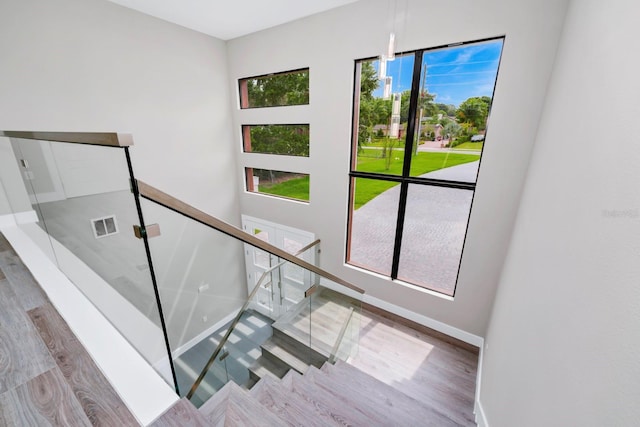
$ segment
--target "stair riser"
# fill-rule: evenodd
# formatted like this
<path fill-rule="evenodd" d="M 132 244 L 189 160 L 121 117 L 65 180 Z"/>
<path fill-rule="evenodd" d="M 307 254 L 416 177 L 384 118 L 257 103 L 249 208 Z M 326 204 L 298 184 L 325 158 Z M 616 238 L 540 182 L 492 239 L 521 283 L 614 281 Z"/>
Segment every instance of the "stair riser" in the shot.
<path fill-rule="evenodd" d="M 303 369 L 301 365 L 297 363 L 292 363 L 282 359 L 276 355 L 267 350 L 263 348 L 262 351 L 262 356 L 266 358 L 275 363 L 282 364 L 286 365 L 290 369 L 292 369 L 302 374 L 306 371 L 306 367 Z"/>
<path fill-rule="evenodd" d="M 304 351 L 307 356 L 304 359 L 311 360 L 313 365 L 319 367 L 329 358 L 329 354 L 323 354 L 314 349 L 309 348 L 308 346 L 292 337 L 286 333 L 274 327 L 273 330 L 273 335 L 285 341 L 289 345 L 295 347 L 301 348 L 301 351 Z"/>
<path fill-rule="evenodd" d="M 258 364 L 258 368 L 255 364 L 249 367 L 249 372 L 250 382 L 257 382 L 265 375 L 269 375 L 275 379 L 279 379 L 283 377 L 290 368 L 285 364 L 281 362 L 276 361 L 266 360 L 271 363 L 266 363 L 266 367 L 264 363 Z M 260 358 L 257 362 L 259 362 L 264 359 Z"/>

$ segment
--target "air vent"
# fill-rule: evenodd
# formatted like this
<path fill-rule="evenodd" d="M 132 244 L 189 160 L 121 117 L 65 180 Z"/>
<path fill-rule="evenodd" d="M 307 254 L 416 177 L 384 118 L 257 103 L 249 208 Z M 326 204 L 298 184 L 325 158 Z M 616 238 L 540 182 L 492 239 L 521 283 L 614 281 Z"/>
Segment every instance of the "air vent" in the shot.
<path fill-rule="evenodd" d="M 115 215 L 112 215 L 103 217 L 90 220 L 91 222 L 92 228 L 96 239 L 105 237 L 111 235 L 116 234 L 119 232 Z"/>

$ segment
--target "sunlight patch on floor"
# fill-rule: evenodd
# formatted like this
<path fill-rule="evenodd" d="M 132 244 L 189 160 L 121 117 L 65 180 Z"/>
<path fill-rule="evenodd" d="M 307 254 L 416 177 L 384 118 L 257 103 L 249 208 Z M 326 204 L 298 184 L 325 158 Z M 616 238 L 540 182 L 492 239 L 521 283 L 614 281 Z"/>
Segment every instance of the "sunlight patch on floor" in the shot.
<path fill-rule="evenodd" d="M 423 341 L 399 329 L 379 321 L 362 316 L 361 322 L 360 342 L 358 354 L 349 360 L 349 363 L 367 373 L 388 384 L 409 380 L 416 376 L 423 367 L 429 356 L 434 346 Z"/>
<path fill-rule="evenodd" d="M 254 325 L 258 328 L 261 328 L 267 326 L 267 322 L 266 322 L 261 319 L 253 315 L 246 318 L 246 321 Z"/>

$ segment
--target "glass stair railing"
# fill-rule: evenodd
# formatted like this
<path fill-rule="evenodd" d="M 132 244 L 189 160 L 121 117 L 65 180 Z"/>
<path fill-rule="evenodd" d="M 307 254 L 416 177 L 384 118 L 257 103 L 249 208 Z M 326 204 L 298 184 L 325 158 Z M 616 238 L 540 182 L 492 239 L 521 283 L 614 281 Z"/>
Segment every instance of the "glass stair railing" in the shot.
<path fill-rule="evenodd" d="M 5 179 L 9 172 L 3 171 L 3 186 L 13 188 L 6 194 L 23 194 L 10 200 L 14 213 L 33 210 L 35 222 L 24 229 L 49 257 L 181 396 L 187 396 L 198 406 L 230 380 L 247 388 L 265 375 L 282 376 L 289 368 L 302 372 L 309 366 L 347 358 L 357 352 L 362 290 L 316 266 L 313 261 L 318 251 L 319 240 L 287 252 L 135 179 L 129 150 L 133 140 L 129 134 L 3 132 L 0 142 L 15 154 L 15 175 L 10 182 Z"/>
<path fill-rule="evenodd" d="M 173 318 L 166 302 L 164 276 L 191 283 L 195 278 L 184 279 L 184 274 L 193 275 L 201 252 L 208 254 L 203 259 L 202 274 L 212 283 L 207 292 L 216 292 L 213 299 L 202 306 L 209 308 L 214 304 L 219 304 L 217 313 L 234 312 L 234 316 L 203 340 L 206 344 L 191 349 L 174 359 L 181 393 L 198 406 L 203 403 L 224 384 L 231 380 L 244 387 L 250 387 L 264 375 L 283 376 L 290 368 L 304 372 L 309 365 L 320 366 L 329 359 L 346 358 L 356 350 L 362 290 L 306 261 L 302 258 L 311 251 L 317 250 L 318 241 L 312 242 L 291 254 L 256 237 L 208 215 L 142 182 L 138 182 L 144 216 L 150 222 L 161 224 L 162 236 L 149 240 L 153 260 L 161 259 L 163 239 L 169 244 L 176 245 L 184 260 L 177 262 L 168 259 L 156 267 L 161 298 L 167 312 L 169 332 L 173 330 Z M 260 274 L 249 274 L 244 299 L 226 294 L 233 275 L 245 274 L 245 259 L 259 258 L 255 264 L 261 266 Z M 186 305 L 194 307 L 196 314 L 189 317 L 196 328 L 200 318 L 198 307 L 203 295 L 190 295 L 182 293 L 171 298 L 189 301 Z M 200 236 L 200 241 L 214 241 L 210 248 L 181 248 L 182 242 L 193 242 L 185 236 Z M 224 270 L 211 269 L 211 260 L 221 256 L 229 257 L 222 263 Z M 179 325 L 187 329 L 189 324 L 181 319 Z M 168 230 L 165 224 L 172 224 L 172 230 Z M 339 291 L 348 292 L 350 297 Z M 170 343 L 176 339 L 170 336 Z"/>

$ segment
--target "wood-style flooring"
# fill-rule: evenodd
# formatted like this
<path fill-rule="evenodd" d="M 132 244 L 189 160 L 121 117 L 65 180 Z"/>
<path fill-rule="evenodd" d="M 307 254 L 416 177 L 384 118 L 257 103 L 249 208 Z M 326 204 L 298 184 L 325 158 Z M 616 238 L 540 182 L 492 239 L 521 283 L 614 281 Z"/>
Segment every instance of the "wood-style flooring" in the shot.
<path fill-rule="evenodd" d="M 476 426 L 475 418 L 473 413 L 478 359 L 478 349 L 415 323 L 392 316 L 381 310 L 369 306 L 361 312 L 360 322 L 360 334 L 357 355 L 349 360 L 349 364 L 414 399 L 436 409 L 461 426 Z"/>
<path fill-rule="evenodd" d="M 140 425 L 126 407 L 30 274 L 4 237 L 0 233 L 0 426 L 135 426 Z"/>

